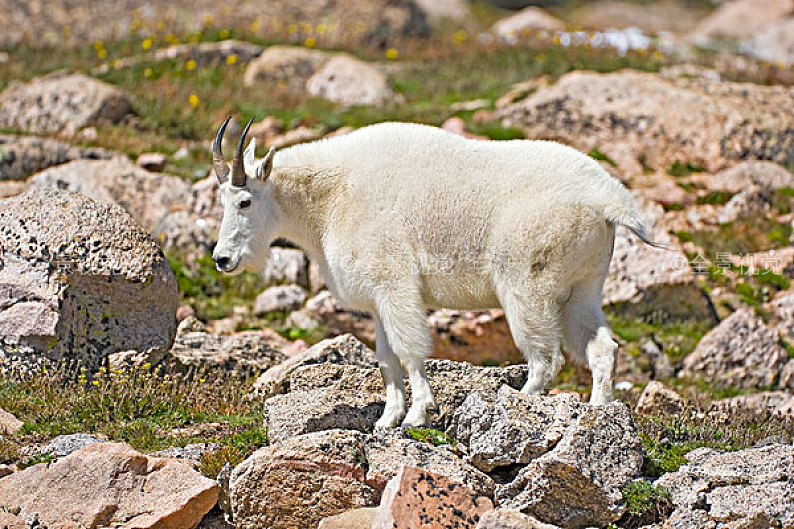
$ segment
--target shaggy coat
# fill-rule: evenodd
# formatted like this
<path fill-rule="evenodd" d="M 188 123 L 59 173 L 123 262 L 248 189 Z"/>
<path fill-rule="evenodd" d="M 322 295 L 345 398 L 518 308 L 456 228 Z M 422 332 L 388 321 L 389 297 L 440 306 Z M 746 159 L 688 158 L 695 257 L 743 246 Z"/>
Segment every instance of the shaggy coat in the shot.
<path fill-rule="evenodd" d="M 642 221 L 629 191 L 591 158 L 570 147 L 548 141 L 472 141 L 433 127 L 399 123 L 383 123 L 330 139 L 292 147 L 255 161 L 251 145 L 245 153 L 245 186 L 224 182 L 221 187 L 224 216 L 214 257 L 225 272 L 262 271 L 271 241 L 283 236 L 301 246 L 318 265 L 333 295 L 347 308 L 370 311 L 376 322 L 376 351 L 387 392 L 386 408 L 376 426 L 425 425 L 427 410 L 435 405 L 422 363 L 432 348 L 425 315 L 427 306 L 466 309 L 503 308 L 516 345 L 528 361 L 529 375 L 523 392 L 542 392 L 557 374 L 562 362 L 561 345 L 573 361 L 588 365 L 593 375 L 592 404 L 603 404 L 611 400 L 617 344 L 613 341 L 601 309 L 601 292 L 611 258 L 616 225 L 624 225 L 648 243 Z M 403 367 L 410 378 L 414 401 L 406 414 Z"/>

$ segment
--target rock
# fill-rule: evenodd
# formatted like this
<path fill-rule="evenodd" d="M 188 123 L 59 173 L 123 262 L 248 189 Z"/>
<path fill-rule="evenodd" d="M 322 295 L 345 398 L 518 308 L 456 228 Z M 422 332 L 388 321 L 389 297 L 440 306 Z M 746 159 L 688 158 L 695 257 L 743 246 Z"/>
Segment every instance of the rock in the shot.
<path fill-rule="evenodd" d="M 177 321 L 181 322 L 190 317 L 195 318 L 195 310 L 191 306 L 187 305 L 181 305 L 177 308 L 176 315 Z"/>
<path fill-rule="evenodd" d="M 562 394 L 551 397 L 527 395 L 504 385 L 496 395 L 490 395 L 490 399 L 477 392 L 472 392 L 455 412 L 452 431 L 456 439 L 467 445 L 471 463 L 480 470 L 491 473 L 495 468 L 528 463 L 549 451 L 560 441 L 571 422 L 584 413 L 588 405 L 570 395 Z"/>
<path fill-rule="evenodd" d="M 179 328 L 173 346 L 169 352 L 169 357 L 185 367 L 194 367 L 206 369 L 222 369 L 231 373 L 242 376 L 261 372 L 279 364 L 287 358 L 281 350 L 290 343 L 271 329 L 264 329 L 260 331 L 247 331 L 227 336 L 211 334 L 201 329 L 195 329 L 196 318 L 190 318 L 183 321 Z"/>
<path fill-rule="evenodd" d="M 458 135 L 471 139 L 489 140 L 489 137 L 473 134 L 467 131 L 465 123 L 461 117 L 454 116 L 449 118 L 443 122 L 440 128 Z"/>
<path fill-rule="evenodd" d="M 790 342 L 794 342 L 794 293 L 790 293 L 779 296 L 769 303 L 767 307 L 774 317 L 774 325 L 782 334 L 784 338 L 788 339 Z"/>
<path fill-rule="evenodd" d="M 169 157 L 162 153 L 152 152 L 150 153 L 141 153 L 136 160 L 135 164 L 140 167 L 148 171 L 155 172 L 163 171 L 165 168 Z"/>
<path fill-rule="evenodd" d="M 666 78 L 660 75 L 623 70 L 612 73 L 574 72 L 564 75 L 552 86 L 541 86 L 526 98 L 496 111 L 493 118 L 501 119 L 503 125 L 522 127 L 529 138 L 560 140 L 586 152 L 596 148 L 606 153 L 605 145 L 622 144 L 634 153 L 635 163 L 618 167 L 626 176 L 642 182 L 642 167 L 663 171 L 676 162 L 693 164 L 713 173 L 738 160 L 755 159 L 787 164 L 794 162 L 794 89 L 780 86 L 769 87 L 746 83 L 708 80 L 701 78 Z"/>
<path fill-rule="evenodd" d="M 595 407 L 582 403 L 583 410 L 570 424 L 552 450 L 533 460 L 509 483 L 496 488 L 496 498 L 500 506 L 528 513 L 545 522 L 572 528 L 606 525 L 618 519 L 623 514 L 621 489 L 640 474 L 643 458 L 641 441 L 637 435 L 628 409 L 617 400 L 607 406 Z"/>
<path fill-rule="evenodd" d="M 794 395 L 788 392 L 782 391 L 763 391 L 765 392 L 747 394 L 729 398 L 721 399 L 712 402 L 712 410 L 724 414 L 729 414 L 734 413 L 739 410 L 747 410 L 757 413 L 770 412 L 783 415 L 787 413 L 792 403 L 794 403 Z"/>
<path fill-rule="evenodd" d="M 74 135 L 80 128 L 106 121 L 116 123 L 132 111 L 132 101 L 128 96 L 115 87 L 82 74 L 68 74 L 57 72 L 33 80 L 26 84 L 12 82 L 0 95 L 0 128 L 21 130 L 38 134 L 62 134 L 68 136 Z"/>
<path fill-rule="evenodd" d="M 735 195 L 723 206 L 721 211 L 717 220 L 717 224 L 723 224 L 755 216 L 764 215 L 768 215 L 770 208 L 770 198 L 767 193 L 758 189 L 748 189 L 740 192 Z"/>
<path fill-rule="evenodd" d="M 502 19 L 493 24 L 491 30 L 502 38 L 518 36 L 524 32 L 541 30 L 550 31 L 560 31 L 565 28 L 565 24 L 559 19 L 551 15 L 543 9 L 535 6 L 530 6 L 512 15 Z"/>
<path fill-rule="evenodd" d="M 378 509 L 374 507 L 362 507 L 324 518 L 319 523 L 318 529 L 371 529 L 372 525 L 378 513 Z"/>
<path fill-rule="evenodd" d="M 280 149 L 303 143 L 314 141 L 322 138 L 324 134 L 324 128 L 314 128 L 303 126 L 299 126 L 280 135 L 275 136 L 267 146 Z"/>
<path fill-rule="evenodd" d="M 375 367 L 377 363 L 374 353 L 351 335 L 347 334 L 331 339 L 323 340 L 304 352 L 294 356 L 269 369 L 258 378 L 254 385 L 254 390 L 267 395 L 289 392 L 289 384 L 290 376 L 298 367 L 329 362 L 335 364 L 346 364 L 363 367 Z"/>
<path fill-rule="evenodd" d="M 743 42 L 741 48 L 747 53 L 759 60 L 780 66 L 789 67 L 794 63 L 794 18 L 790 17 L 787 19 L 767 24 Z"/>
<path fill-rule="evenodd" d="M 471 14 L 468 3 L 464 0 L 416 0 L 415 2 L 418 6 L 425 14 L 430 21 L 437 21 L 445 19 L 461 22 L 467 20 Z"/>
<path fill-rule="evenodd" d="M 18 470 L 16 466 L 14 465 L 0 464 L 0 479 L 12 474 Z"/>
<path fill-rule="evenodd" d="M 493 508 L 493 503 L 489 498 L 478 495 L 462 483 L 449 480 L 446 476 L 410 466 L 402 466 L 386 487 L 383 494 L 377 517 L 372 527 L 379 529 L 410 529 L 420 527 L 452 527 L 474 529 L 483 513 Z"/>
<path fill-rule="evenodd" d="M 0 480 L 0 506 L 17 514 L 24 519 L 37 515 L 42 526 L 61 527 L 61 523 L 67 520 L 73 523 L 70 527 L 98 527 L 183 529 L 194 527 L 216 502 L 218 492 L 216 484 L 184 464 L 172 460 L 148 457 L 137 452 L 127 445 L 114 443 L 95 443 L 87 446 L 53 463 L 35 465 Z"/>
<path fill-rule="evenodd" d="M 235 529 L 234 526 L 227 522 L 224 514 L 221 510 L 216 508 L 211 511 L 204 517 L 196 528 L 197 529 Z"/>
<path fill-rule="evenodd" d="M 106 441 L 89 434 L 81 433 L 76 434 L 60 435 L 54 438 L 41 449 L 39 453 L 48 454 L 55 457 L 65 457 L 79 450 L 85 446 L 96 443 L 102 443 Z"/>
<path fill-rule="evenodd" d="M 198 469 L 202 460 L 206 455 L 211 454 L 219 449 L 220 445 L 217 443 L 191 443 L 184 446 L 178 446 L 172 447 L 150 454 L 151 456 L 164 458 L 175 459 L 190 464 L 193 468 Z"/>
<path fill-rule="evenodd" d="M 715 320 L 714 310 L 708 298 L 699 285 L 691 269 L 689 260 L 677 240 L 670 236 L 662 224 L 664 213 L 661 206 L 639 199 L 640 207 L 652 240 L 660 244 L 665 248 L 656 248 L 645 244 L 621 226 L 617 229 L 610 269 L 603 290 L 603 301 L 605 305 L 611 305 L 613 310 L 630 317 L 640 317 L 652 314 L 684 319 L 697 318 Z"/>
<path fill-rule="evenodd" d="M 183 61 L 194 60 L 197 67 L 207 67 L 223 63 L 230 64 L 245 64 L 250 62 L 262 53 L 264 47 L 245 41 L 229 39 L 216 42 L 202 42 L 197 44 L 177 45 L 156 51 L 153 59 L 157 61 L 169 59 L 179 59 Z M 153 60 L 148 56 L 145 60 Z"/>
<path fill-rule="evenodd" d="M 295 327 L 311 331 L 315 330 L 320 327 L 320 322 L 314 319 L 309 313 L 304 310 L 298 310 L 290 313 L 286 321 L 286 326 Z"/>
<path fill-rule="evenodd" d="M 783 380 L 782 375 L 787 364 L 794 361 L 790 359 L 776 330 L 767 325 L 749 307 L 737 311 L 724 320 L 701 339 L 693 352 L 684 359 L 683 367 L 678 376 L 685 377 L 699 378 L 720 386 L 750 388 L 764 388 L 787 387 L 794 390 L 794 380 Z"/>
<path fill-rule="evenodd" d="M 159 361 L 172 344 L 176 329 L 177 286 L 174 275 L 158 245 L 120 207 L 107 205 L 77 194 L 54 190 L 32 190 L 22 195 L 0 202 L 0 236 L 4 243 L 0 273 L 0 343 L 5 354 L 30 359 L 32 353 L 48 358 L 96 367 L 111 353 L 134 350 L 150 356 L 152 363 Z"/>
<path fill-rule="evenodd" d="M 483 514 L 479 523 L 476 529 L 560 529 L 556 526 L 544 523 L 531 516 L 515 511 L 507 509 L 494 509 Z"/>
<path fill-rule="evenodd" d="M 304 289 L 297 285 L 283 285 L 270 287 L 257 296 L 254 305 L 254 314 L 260 315 L 276 311 L 287 312 L 301 308 L 307 297 L 307 293 Z"/>
<path fill-rule="evenodd" d="M 57 140 L 28 136 L 0 135 L 0 181 L 21 181 L 33 174 L 44 169 L 78 159 L 105 159 L 120 155 L 100 148 L 80 148 Z"/>
<path fill-rule="evenodd" d="M 254 60 L 247 67 L 244 76 L 244 84 L 249 85 L 260 83 L 286 83 L 292 88 L 302 89 L 307 80 L 324 64 L 330 59 L 331 54 L 323 51 L 294 46 L 275 45 L 267 48 Z"/>
<path fill-rule="evenodd" d="M 377 505 L 380 494 L 366 482 L 366 459 L 364 447 L 365 436 L 357 431 L 331 430 L 294 437 L 258 450 L 234 469 L 230 481 L 230 500 L 236 529 L 257 529 L 261 527 L 276 529 L 287 529 L 293 527 L 316 527 L 321 519 L 356 508 Z"/>
<path fill-rule="evenodd" d="M 640 396 L 635 408 L 636 413 L 641 414 L 664 415 L 674 415 L 681 412 L 686 406 L 685 400 L 676 392 L 657 381 L 652 381 L 647 384 Z"/>
<path fill-rule="evenodd" d="M 794 175 L 785 168 L 778 164 L 764 161 L 745 161 L 721 171 L 712 177 L 708 178 L 705 182 L 709 189 L 724 191 L 732 193 L 738 193 L 748 189 L 757 187 L 766 190 L 776 190 L 786 187 L 794 187 Z"/>
<path fill-rule="evenodd" d="M 452 420 L 455 411 L 474 390 L 494 396 L 501 386 L 506 385 L 519 389 L 526 380 L 526 366 L 488 367 L 481 367 L 462 362 L 456 362 L 445 360 L 427 360 L 425 364 L 428 380 L 436 398 L 437 410 L 429 414 L 430 425 L 435 428 L 446 429 Z M 289 383 L 290 390 L 308 391 L 320 388 L 328 388 L 346 391 L 370 392 L 385 396 L 385 391 L 379 369 L 348 365 L 321 364 L 308 366 L 292 371 Z M 410 384 L 407 380 L 406 386 L 410 403 Z"/>
<path fill-rule="evenodd" d="M 759 4 L 752 0 L 731 0 L 723 3 L 714 11 L 700 21 L 689 36 L 689 40 L 698 45 L 705 46 L 712 44 L 714 40 L 729 39 L 737 40 L 747 38 L 756 34 L 769 24 L 782 20 L 794 10 L 791 0 L 770 0 Z"/>
<path fill-rule="evenodd" d="M 388 85 L 386 75 L 365 62 L 345 54 L 341 54 L 333 57 L 317 70 L 306 82 L 306 91 L 313 96 L 322 97 L 334 102 L 349 106 L 358 105 L 370 105 L 381 106 L 396 99 L 396 95 Z"/>
<path fill-rule="evenodd" d="M 368 440 L 366 447 L 366 456 L 368 465 L 367 481 L 381 491 L 393 477 L 398 474 L 401 467 L 406 466 L 415 467 L 445 476 L 449 480 L 462 483 L 473 490 L 476 494 L 492 498 L 496 487 L 492 478 L 473 467 L 445 448 L 407 438 L 406 434 L 398 430 L 388 432 L 378 432 Z"/>
<path fill-rule="evenodd" d="M 428 317 L 428 323 L 433 341 L 432 357 L 451 360 L 468 362 L 476 365 L 491 364 L 517 364 L 526 361 L 514 343 L 503 310 L 499 309 L 480 311 L 467 311 L 444 309 L 431 311 Z"/>
<path fill-rule="evenodd" d="M 755 519 L 768 517 L 775 520 L 784 527 L 794 524 L 794 491 L 789 480 L 794 456 L 794 448 L 790 445 L 773 444 L 765 446 L 750 448 L 734 452 L 726 452 L 705 448 L 699 448 L 687 454 L 688 464 L 682 466 L 677 471 L 665 474 L 656 483 L 666 488 L 672 496 L 675 509 L 670 519 L 700 519 L 702 524 L 697 527 L 713 527 L 731 522 L 731 527 L 768 527 L 772 525 L 755 525 L 748 523 Z M 677 527 L 694 527 L 694 525 L 680 525 Z"/>
<path fill-rule="evenodd" d="M 249 132 L 249 136 L 253 139 L 255 138 L 260 144 L 267 146 L 271 145 L 276 137 L 280 135 L 284 132 L 284 124 L 282 120 L 271 116 L 267 116 L 260 121 L 255 123 L 253 123 Z M 271 250 L 275 250 L 275 248 L 271 248 Z"/>
<path fill-rule="evenodd" d="M 365 312 L 344 310 L 329 291 L 321 291 L 306 301 L 305 309 L 309 314 L 326 323 L 333 329 L 341 332 L 353 334 L 359 339 L 374 346 L 375 339 L 374 322 L 371 315 Z"/>
<path fill-rule="evenodd" d="M 263 276 L 264 280 L 266 284 L 294 284 L 307 289 L 309 288 L 308 271 L 308 261 L 304 253 L 300 250 L 289 248 L 271 247 L 270 254 Z"/>
<path fill-rule="evenodd" d="M 29 529 L 29 525 L 21 519 L 7 512 L 0 511 L 0 528 L 5 529 Z"/>
<path fill-rule="evenodd" d="M 370 433 L 383 412 L 385 396 L 355 391 L 343 391 L 331 389 L 317 389 L 312 391 L 293 391 L 287 394 L 272 397 L 265 402 L 264 411 L 264 422 L 267 427 L 269 441 L 278 442 L 301 434 L 334 429 L 356 430 Z"/>
<path fill-rule="evenodd" d="M 122 206 L 138 222 L 152 233 L 163 217 L 174 209 L 185 208 L 191 185 L 177 177 L 148 171 L 124 159 L 112 160 L 76 160 L 41 172 L 30 178 L 30 187 L 39 189 L 52 188 L 69 190 L 101 201 Z"/>
<path fill-rule="evenodd" d="M 0 435 L 12 435 L 17 433 L 22 427 L 24 423 L 18 419 L 12 414 L 0 408 Z"/>
<path fill-rule="evenodd" d="M 601 0 L 597 2 L 588 2 L 581 4 L 566 13 L 565 21 L 571 26 L 585 28 L 589 30 L 597 29 L 609 31 L 613 31 L 617 28 L 636 29 L 649 34 L 679 33 L 691 29 L 704 11 L 691 4 L 684 4 L 672 2 L 656 2 L 639 4 L 628 0 Z"/>

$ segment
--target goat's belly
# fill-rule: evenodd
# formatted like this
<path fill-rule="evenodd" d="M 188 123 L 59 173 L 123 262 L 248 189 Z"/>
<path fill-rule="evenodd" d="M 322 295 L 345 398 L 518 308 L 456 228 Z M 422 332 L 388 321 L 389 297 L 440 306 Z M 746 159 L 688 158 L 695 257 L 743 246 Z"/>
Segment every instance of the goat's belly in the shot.
<path fill-rule="evenodd" d="M 423 278 L 423 301 L 426 306 L 455 309 L 486 309 L 500 307 L 499 302 L 487 278 L 473 274 L 425 274 Z"/>

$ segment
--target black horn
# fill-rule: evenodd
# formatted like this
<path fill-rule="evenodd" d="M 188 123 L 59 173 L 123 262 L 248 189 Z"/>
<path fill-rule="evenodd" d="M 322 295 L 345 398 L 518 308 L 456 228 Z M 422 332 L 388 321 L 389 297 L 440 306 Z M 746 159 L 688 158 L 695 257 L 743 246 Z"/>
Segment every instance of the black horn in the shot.
<path fill-rule="evenodd" d="M 217 133 L 213 145 L 212 151 L 213 159 L 213 167 L 220 184 L 223 184 L 227 179 L 230 170 L 223 157 L 221 146 L 225 130 L 231 118 L 229 115 Z"/>
<path fill-rule="evenodd" d="M 253 116 L 248 123 L 241 136 L 234 156 L 232 168 L 232 185 L 238 187 L 244 187 L 246 183 L 246 176 L 244 167 L 243 152 L 246 137 L 251 125 L 254 120 Z"/>

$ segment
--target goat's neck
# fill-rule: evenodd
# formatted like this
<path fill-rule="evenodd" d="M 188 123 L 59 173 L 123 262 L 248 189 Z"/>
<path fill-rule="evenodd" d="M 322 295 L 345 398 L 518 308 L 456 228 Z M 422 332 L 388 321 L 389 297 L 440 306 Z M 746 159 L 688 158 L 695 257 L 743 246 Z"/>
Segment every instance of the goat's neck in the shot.
<path fill-rule="evenodd" d="M 340 180 L 336 172 L 319 172 L 307 167 L 299 167 L 273 171 L 271 195 L 279 206 L 282 216 L 278 236 L 289 240 L 303 249 L 312 257 L 316 258 L 322 256 L 322 238 L 325 231 L 329 211 L 338 195 Z"/>

